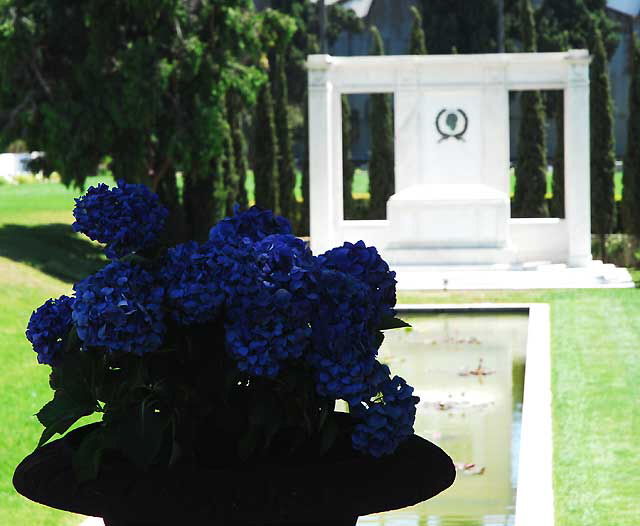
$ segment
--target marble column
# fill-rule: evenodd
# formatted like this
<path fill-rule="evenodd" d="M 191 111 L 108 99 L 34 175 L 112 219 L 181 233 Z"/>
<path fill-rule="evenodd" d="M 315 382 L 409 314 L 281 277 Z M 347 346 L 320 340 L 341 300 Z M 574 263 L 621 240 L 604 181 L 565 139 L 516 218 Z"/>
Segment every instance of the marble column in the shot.
<path fill-rule="evenodd" d="M 341 116 L 340 93 L 336 91 L 329 77 L 330 55 L 312 55 L 308 58 L 309 114 L 309 153 L 311 249 L 315 254 L 320 253 L 332 247 L 340 240 L 343 217 L 342 176 L 341 151 Z"/>
<path fill-rule="evenodd" d="M 565 214 L 569 239 L 568 254 L 568 265 L 574 267 L 583 267 L 588 265 L 592 258 L 591 253 L 590 177 L 590 129 L 589 106 L 589 58 L 587 50 L 571 50 L 566 58 L 567 68 L 566 86 L 564 92 L 565 176 Z"/>

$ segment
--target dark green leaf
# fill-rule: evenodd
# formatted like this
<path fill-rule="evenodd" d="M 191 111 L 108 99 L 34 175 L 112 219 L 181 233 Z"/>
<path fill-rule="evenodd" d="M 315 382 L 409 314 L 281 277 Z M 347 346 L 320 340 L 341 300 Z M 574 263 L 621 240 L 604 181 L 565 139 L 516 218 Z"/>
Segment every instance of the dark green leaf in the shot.
<path fill-rule="evenodd" d="M 394 317 L 390 317 L 384 318 L 381 322 L 380 327 L 379 325 L 379 330 L 386 330 L 399 328 L 406 327 L 410 327 L 410 324 L 404 321 L 399 318 Z"/>
<path fill-rule="evenodd" d="M 74 324 L 64 339 L 63 350 L 64 354 L 75 351 L 79 351 L 81 341 L 78 336 L 76 327 Z"/>
<path fill-rule="evenodd" d="M 40 439 L 37 448 L 46 443 L 54 434 L 66 432 L 79 418 L 92 414 L 96 409 L 95 402 L 91 400 L 79 401 L 69 395 L 66 391 L 58 390 L 55 394 L 53 399 L 44 406 L 36 415 L 41 424 L 45 427 Z"/>
<path fill-rule="evenodd" d="M 162 446 L 165 438 L 168 438 L 166 431 L 170 420 L 168 414 L 164 411 L 157 411 L 148 405 L 142 403 L 114 418 L 110 427 L 112 432 L 110 436 L 115 448 L 119 450 L 138 466 L 145 469 L 154 461 Z"/>
<path fill-rule="evenodd" d="M 322 429 L 321 434 L 321 446 L 320 444 L 321 454 L 329 450 L 335 442 L 339 435 L 340 430 L 334 418 L 328 418 L 325 423 Z"/>
<path fill-rule="evenodd" d="M 89 480 L 93 480 L 97 477 L 102 454 L 107 445 L 107 438 L 103 429 L 97 428 L 87 435 L 82 441 L 72 457 L 72 465 L 77 479 L 81 482 Z"/>
<path fill-rule="evenodd" d="M 66 432 L 77 419 L 63 419 L 58 421 L 54 422 L 44 429 L 42 433 L 36 448 L 40 447 L 46 443 L 57 433 L 62 434 Z"/>

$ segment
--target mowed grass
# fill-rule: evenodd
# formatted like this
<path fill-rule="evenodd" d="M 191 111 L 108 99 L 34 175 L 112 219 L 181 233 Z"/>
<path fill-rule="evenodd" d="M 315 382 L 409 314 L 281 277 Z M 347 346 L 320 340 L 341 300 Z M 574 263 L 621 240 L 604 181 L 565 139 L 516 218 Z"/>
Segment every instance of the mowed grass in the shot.
<path fill-rule="evenodd" d="M 74 233 L 71 228 L 73 200 L 81 191 L 67 189 L 62 184 L 40 183 L 15 186 L 0 185 L 0 355 L 3 360 L 3 372 L 0 376 L 0 420 L 3 432 L 0 460 L 0 526 L 63 526 L 80 524 L 82 516 L 62 512 L 33 503 L 16 493 L 11 482 L 13 472 L 19 461 L 34 449 L 42 429 L 34 415 L 51 397 L 48 381 L 49 367 L 38 364 L 34 353 L 24 335 L 25 328 L 32 311 L 49 298 L 72 293 L 72 283 L 93 271 L 104 263 L 95 246 Z"/>
<path fill-rule="evenodd" d="M 640 388 L 640 354 L 637 349 L 640 338 L 640 290 L 573 290 L 567 291 L 468 292 L 406 292 L 399 295 L 399 302 L 453 303 L 492 302 L 545 302 L 551 304 L 554 416 L 556 524 L 560 526 L 610 525 L 633 526 L 640 524 L 640 506 L 636 503 L 640 490 L 640 456 L 637 445 L 640 434 Z M 35 184 L 18 186 L 0 186 L 0 354 L 3 358 L 4 373 L 0 378 L 0 420 L 5 430 L 0 458 L 0 526 L 29 525 L 64 526 L 80 523 L 80 516 L 56 511 L 30 502 L 15 493 L 11 484 L 12 473 L 19 461 L 33 449 L 42 428 L 32 415 L 51 397 L 47 379 L 48 367 L 38 365 L 35 356 L 23 334 L 31 311 L 48 298 L 70 293 L 72 283 L 103 263 L 94 246 L 71 232 L 73 198 L 80 193 L 57 184 Z"/>
<path fill-rule="evenodd" d="M 640 428 L 640 354 L 638 350 L 640 339 L 640 289 L 603 289 L 591 290 L 464 292 L 407 292 L 399 294 L 399 303 L 545 302 L 551 305 L 554 472 L 556 526 L 593 526 L 603 524 L 614 526 L 637 526 L 640 522 L 640 450 L 639 446 Z"/>

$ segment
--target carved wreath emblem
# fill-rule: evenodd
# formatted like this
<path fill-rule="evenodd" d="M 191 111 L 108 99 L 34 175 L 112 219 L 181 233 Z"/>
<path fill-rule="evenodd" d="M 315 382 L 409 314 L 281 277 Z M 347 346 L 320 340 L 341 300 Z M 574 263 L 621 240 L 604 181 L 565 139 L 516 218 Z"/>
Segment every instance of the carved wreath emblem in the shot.
<path fill-rule="evenodd" d="M 465 112 L 460 108 L 452 110 L 447 108 L 440 110 L 436 118 L 435 123 L 436 128 L 441 137 L 438 142 L 441 142 L 453 137 L 458 140 L 464 141 L 463 137 L 467 130 L 468 126 L 468 118 Z"/>

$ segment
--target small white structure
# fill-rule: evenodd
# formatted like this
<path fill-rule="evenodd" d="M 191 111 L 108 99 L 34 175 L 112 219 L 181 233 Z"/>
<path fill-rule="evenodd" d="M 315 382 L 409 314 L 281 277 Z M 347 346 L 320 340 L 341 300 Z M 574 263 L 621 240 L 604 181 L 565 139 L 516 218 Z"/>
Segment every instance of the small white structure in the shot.
<path fill-rule="evenodd" d="M 13 182 L 17 176 L 31 172 L 28 166 L 29 162 L 37 158 L 42 156 L 42 152 L 32 152 L 30 153 L 0 153 L 0 179 L 3 179 L 8 182 Z"/>
<path fill-rule="evenodd" d="M 510 269 L 538 260 L 575 267 L 591 266 L 589 127 L 589 55 L 585 49 L 565 52 L 470 55 L 385 56 L 338 57 L 311 54 L 307 60 L 309 89 L 311 247 L 316 254 L 347 241 L 363 240 L 376 246 L 391 265 L 505 265 Z M 564 90 L 565 168 L 565 219 L 510 219 L 509 138 L 509 90 Z M 387 220 L 374 221 L 346 221 L 343 215 L 341 107 L 341 94 L 394 93 L 395 164 L 395 193 L 387 204 Z"/>

